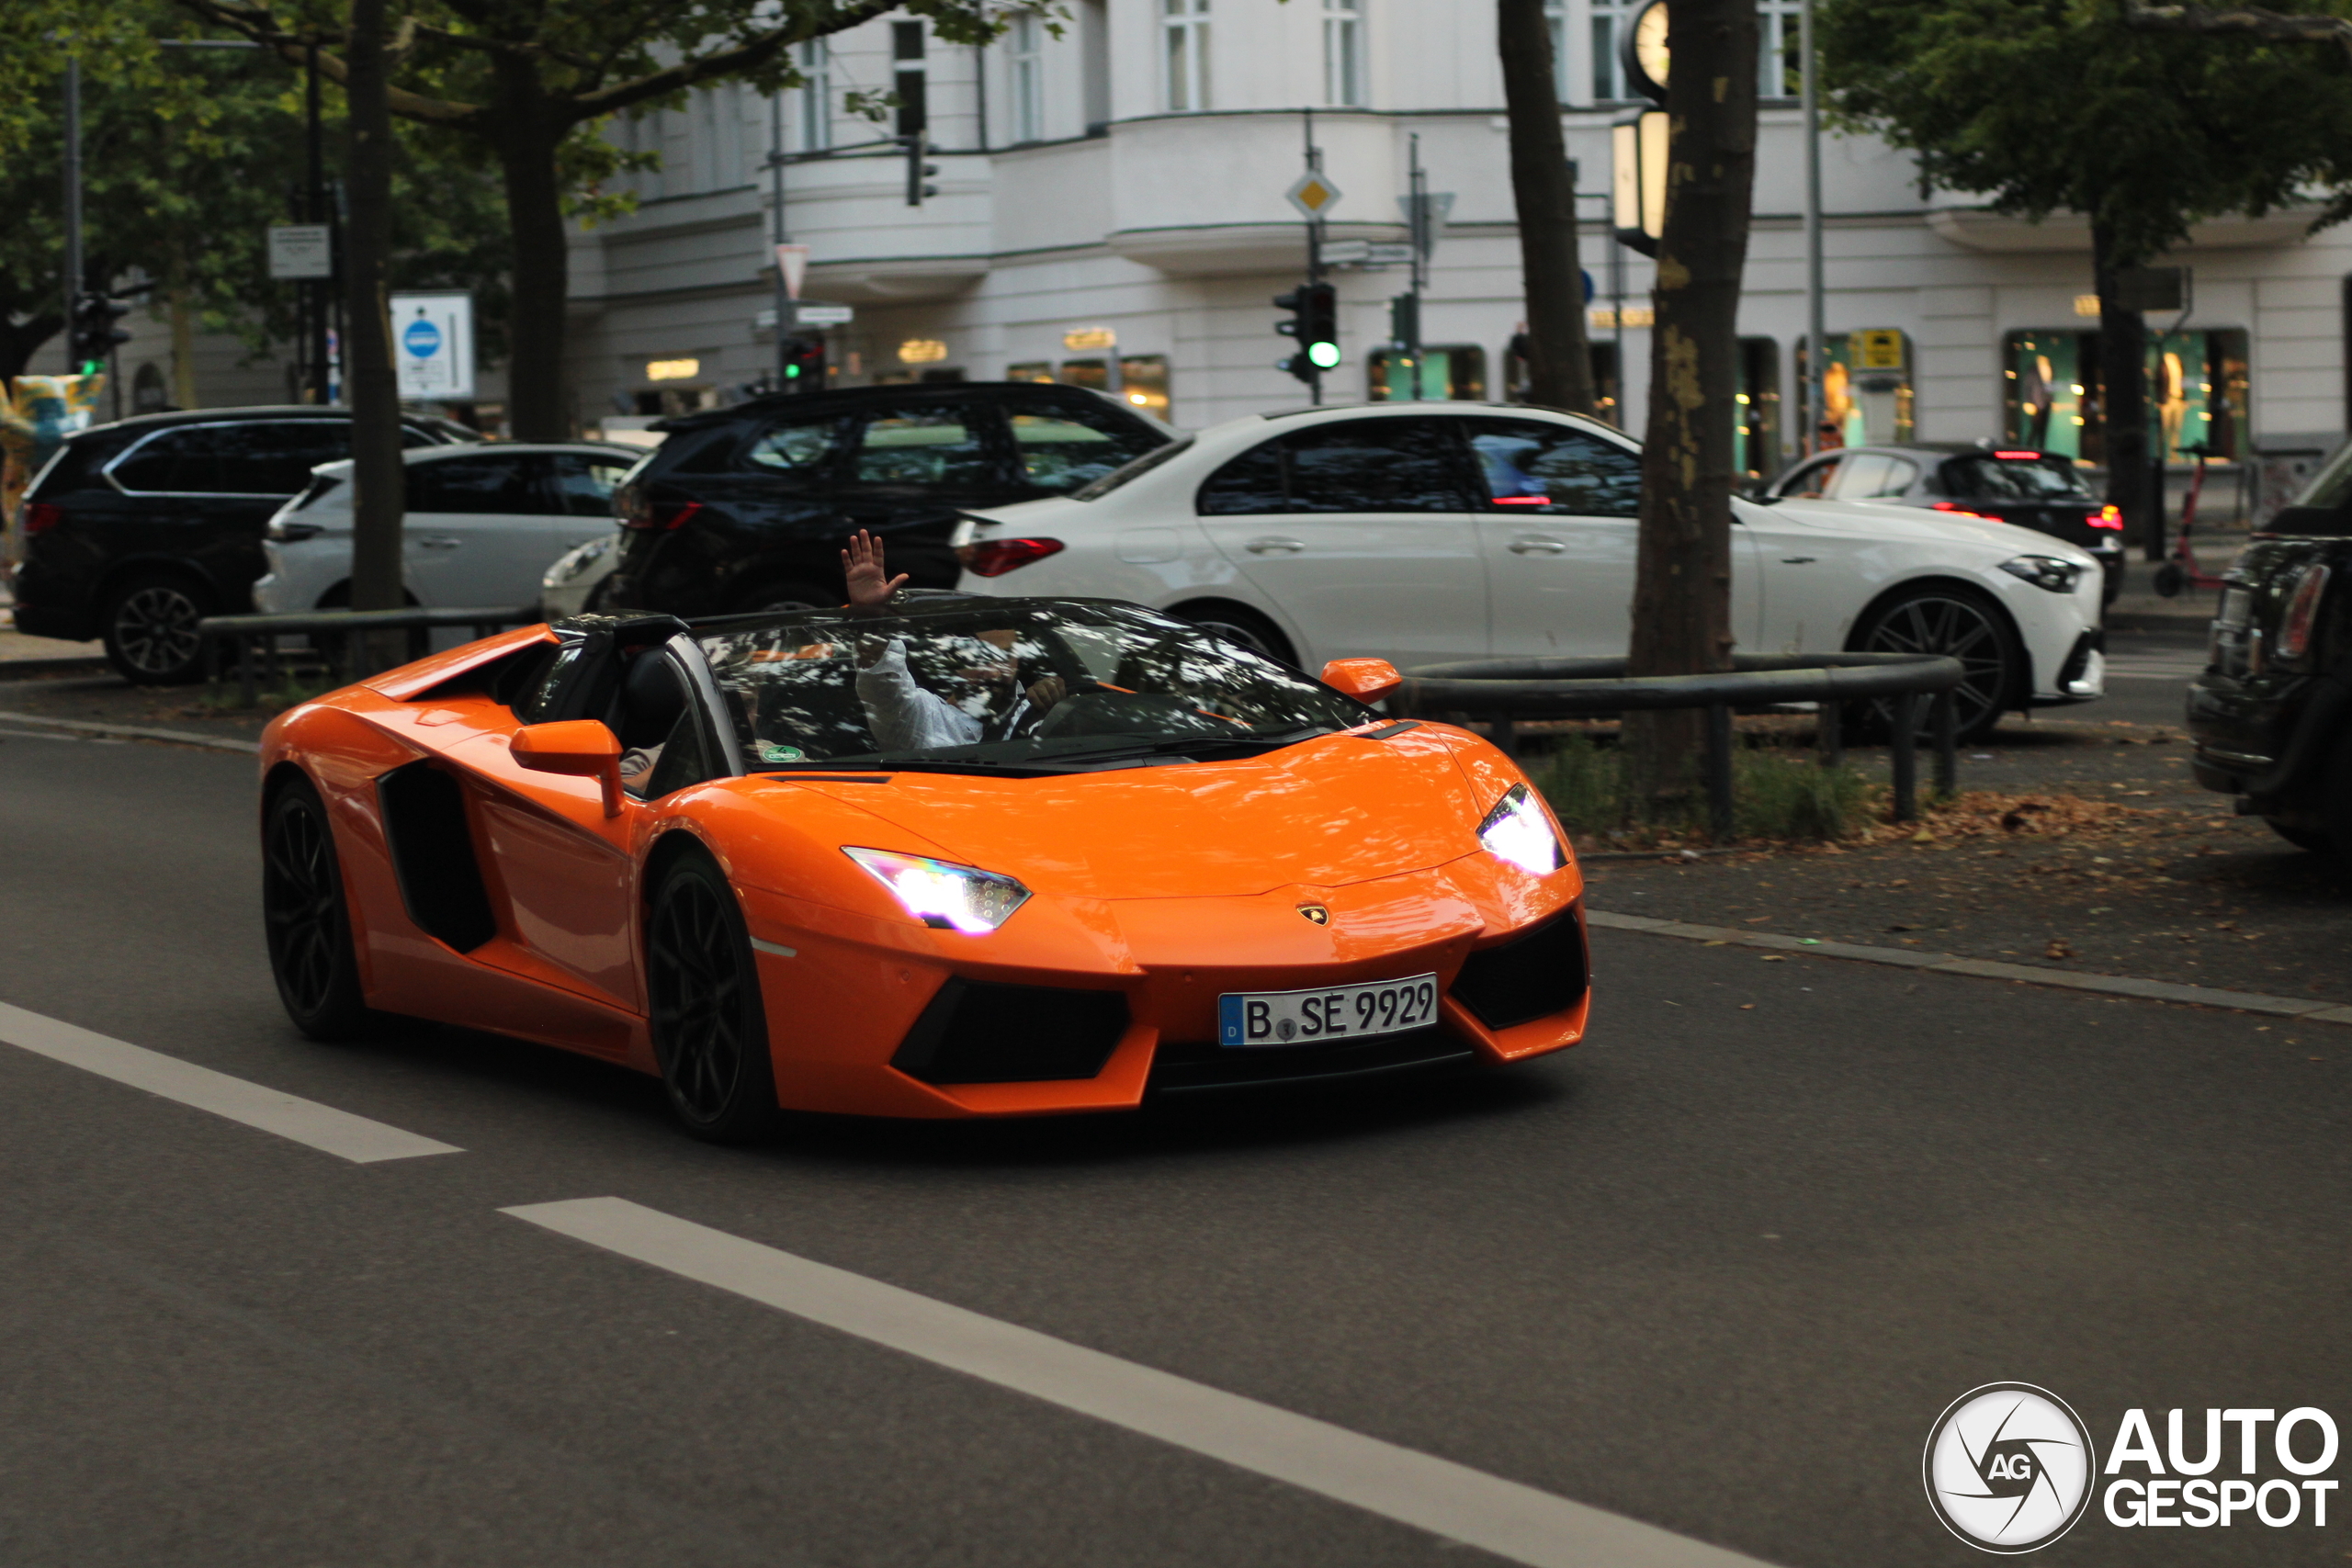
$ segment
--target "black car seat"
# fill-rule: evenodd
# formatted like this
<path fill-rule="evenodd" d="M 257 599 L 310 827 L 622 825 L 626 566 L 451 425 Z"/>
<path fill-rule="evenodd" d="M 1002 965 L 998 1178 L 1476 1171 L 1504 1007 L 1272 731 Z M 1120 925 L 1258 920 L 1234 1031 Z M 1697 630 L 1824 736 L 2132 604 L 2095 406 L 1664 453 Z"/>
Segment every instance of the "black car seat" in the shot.
<path fill-rule="evenodd" d="M 630 660 L 620 687 L 610 725 L 624 749 L 652 748 L 665 743 L 688 705 L 687 686 L 673 662 L 655 648 L 642 650 Z"/>

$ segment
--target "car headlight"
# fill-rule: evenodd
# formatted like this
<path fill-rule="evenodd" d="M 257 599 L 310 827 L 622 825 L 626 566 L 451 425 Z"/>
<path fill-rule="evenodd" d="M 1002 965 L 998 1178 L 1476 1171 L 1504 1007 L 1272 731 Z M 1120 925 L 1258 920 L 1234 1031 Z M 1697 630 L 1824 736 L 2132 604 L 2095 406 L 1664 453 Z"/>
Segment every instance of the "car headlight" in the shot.
<path fill-rule="evenodd" d="M 908 912 L 933 927 L 977 934 L 998 930 L 1032 895 L 1015 878 L 969 866 L 925 857 L 845 845 L 842 852 L 892 892 Z"/>
<path fill-rule="evenodd" d="M 2065 593 L 2073 592 L 2082 574 L 2082 570 L 2077 564 L 2053 557 L 2026 554 L 2003 562 L 2000 569 L 2049 592 Z"/>
<path fill-rule="evenodd" d="M 1561 845 L 1544 811 L 1523 783 L 1512 785 L 1479 824 L 1477 834 L 1487 851 L 1536 875 L 1546 874 L 1566 863 Z"/>

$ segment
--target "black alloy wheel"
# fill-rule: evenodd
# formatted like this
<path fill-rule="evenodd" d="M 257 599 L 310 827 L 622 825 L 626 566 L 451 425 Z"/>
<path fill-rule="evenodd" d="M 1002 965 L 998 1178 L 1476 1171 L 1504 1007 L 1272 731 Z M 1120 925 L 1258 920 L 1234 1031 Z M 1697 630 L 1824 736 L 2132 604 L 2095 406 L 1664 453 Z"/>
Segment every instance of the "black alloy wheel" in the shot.
<path fill-rule="evenodd" d="M 689 1134 L 711 1143 L 747 1142 L 767 1132 L 776 1119 L 777 1106 L 755 960 L 737 902 L 722 874 L 705 855 L 691 852 L 670 863 L 652 898 L 647 938 L 651 1036 L 672 1110 Z"/>
<path fill-rule="evenodd" d="M 1878 652 L 1922 652 L 1952 656 L 1963 665 L 1963 680 L 1953 692 L 1957 736 L 1962 743 L 1976 743 L 1990 734 L 2005 711 L 2016 705 L 2023 694 L 2026 673 L 2023 648 L 2004 615 L 1988 601 L 1962 587 L 1927 587 L 1908 592 L 1879 607 L 1869 617 L 1853 644 L 1858 650 Z M 1876 737 L 1892 733 L 1894 703 L 1883 698 L 1866 705 L 1867 730 Z M 1931 736 L 1930 702 L 1919 703 L 1919 736 Z"/>
<path fill-rule="evenodd" d="M 197 624 L 211 611 L 198 589 L 176 577 L 155 575 L 133 579 L 116 591 L 107 603 L 102 622 L 105 652 L 116 670 L 132 683 L 163 685 L 189 683 L 202 677 L 202 646 Z"/>
<path fill-rule="evenodd" d="M 331 829 L 322 797 L 306 779 L 285 784 L 271 800 L 265 815 L 263 903 L 266 942 L 275 981 L 288 1015 L 303 1034 L 320 1041 L 345 1040 L 361 1032 L 371 1018 L 361 989 L 352 932 Z"/>
<path fill-rule="evenodd" d="M 1269 620 L 1244 606 L 1218 603 L 1177 607 L 1172 614 L 1193 625 L 1227 641 L 1234 642 L 1284 665 L 1296 668 L 1296 655 L 1286 638 Z"/>

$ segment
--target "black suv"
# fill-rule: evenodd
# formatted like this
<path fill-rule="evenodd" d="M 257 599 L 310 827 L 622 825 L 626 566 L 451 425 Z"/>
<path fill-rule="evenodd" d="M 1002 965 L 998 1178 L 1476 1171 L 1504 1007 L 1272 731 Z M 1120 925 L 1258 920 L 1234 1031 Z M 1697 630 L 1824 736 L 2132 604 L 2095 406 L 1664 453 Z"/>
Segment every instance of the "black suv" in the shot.
<path fill-rule="evenodd" d="M 29 486 L 22 516 L 27 549 L 14 583 L 17 627 L 27 635 L 77 640 L 101 636 L 114 668 L 133 682 L 166 684 L 196 680 L 203 670 L 196 623 L 205 615 L 249 611 L 251 584 L 266 570 L 262 536 L 271 514 L 310 483 L 312 466 L 350 457 L 349 414 L 342 409 L 298 405 L 152 415 L 101 425 L 72 434 Z M 403 444 L 413 447 L 475 439 L 472 432 L 452 422 L 408 415 L 403 421 Z"/>
<path fill-rule="evenodd" d="M 2352 863 L 2352 445 L 2346 446 L 2312 479 L 2301 497 L 2256 535 L 2228 572 L 2211 632 L 2207 670 L 2190 685 L 2187 720 L 2196 745 L 2192 768 L 2200 785 L 2237 796 L 2237 812 L 2262 816 L 2279 835 L 2301 848 L 2332 852 Z"/>
<path fill-rule="evenodd" d="M 962 511 L 1066 493 L 1174 439 L 1171 431 L 1106 396 L 1083 389 L 1042 383 L 972 383 L 933 386 L 894 385 L 773 397 L 658 423 L 667 439 L 624 479 L 613 500 L 626 534 L 623 555 L 598 602 L 684 617 L 841 603 L 844 595 L 839 552 L 859 528 L 886 536 L 890 571 L 909 573 L 915 587 L 953 589 L 961 572 L 952 539 Z"/>
<path fill-rule="evenodd" d="M 2063 454 L 1981 445 L 1916 444 L 1847 447 L 1822 453 L 1797 464 L 1761 490 L 1758 500 L 1813 498 L 1898 504 L 1979 516 L 2040 531 L 2090 551 L 2103 567 L 2105 602 L 2111 602 L 2121 589 L 2126 558 L 2120 510 L 2097 499 L 2070 458 Z"/>

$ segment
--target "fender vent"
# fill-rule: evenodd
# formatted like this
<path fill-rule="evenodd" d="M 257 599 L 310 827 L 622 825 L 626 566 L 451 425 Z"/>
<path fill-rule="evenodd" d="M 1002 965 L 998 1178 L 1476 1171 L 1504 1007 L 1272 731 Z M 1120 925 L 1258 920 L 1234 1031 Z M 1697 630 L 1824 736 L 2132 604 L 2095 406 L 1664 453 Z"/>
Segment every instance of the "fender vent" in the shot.
<path fill-rule="evenodd" d="M 462 790 L 456 778 L 421 760 L 383 775 L 376 783 L 394 867 L 407 913 L 415 926 L 461 953 L 479 947 L 496 933 L 496 924 L 475 855 Z"/>
<path fill-rule="evenodd" d="M 1587 955 L 1581 930 L 1572 910 L 1498 945 L 1474 953 L 1464 963 L 1449 993 L 1490 1030 L 1500 1030 L 1567 1010 L 1582 998 L 1588 987 Z"/>
<path fill-rule="evenodd" d="M 950 977 L 923 1010 L 890 1061 L 894 1068 L 927 1083 L 948 1084 L 1092 1078 L 1100 1072 L 1128 1025 L 1128 1009 L 1123 992 L 989 984 Z"/>

